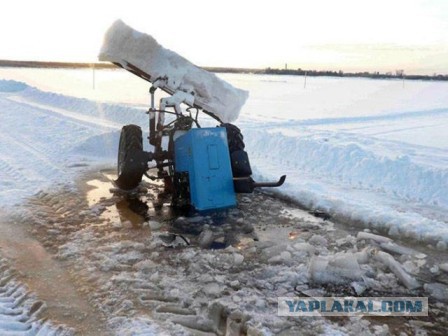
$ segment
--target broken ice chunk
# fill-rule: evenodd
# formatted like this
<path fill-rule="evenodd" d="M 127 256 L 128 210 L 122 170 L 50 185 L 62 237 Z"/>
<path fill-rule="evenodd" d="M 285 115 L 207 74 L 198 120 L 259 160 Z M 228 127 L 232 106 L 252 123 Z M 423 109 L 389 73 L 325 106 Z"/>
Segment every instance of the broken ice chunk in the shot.
<path fill-rule="evenodd" d="M 212 231 L 208 229 L 204 229 L 199 236 L 199 243 L 200 247 L 205 248 L 209 248 L 215 239 L 215 235 L 214 235 L 213 231 Z"/>
<path fill-rule="evenodd" d="M 315 289 L 314 288 L 312 289 L 308 289 L 302 290 L 299 292 L 303 295 L 310 297 L 324 297 L 326 294 L 325 290 L 319 288 Z"/>
<path fill-rule="evenodd" d="M 419 264 L 412 261 L 408 260 L 402 264 L 402 265 L 405 271 L 411 274 L 418 274 L 420 270 Z"/>
<path fill-rule="evenodd" d="M 310 280 L 316 283 L 331 283 L 340 284 L 349 283 L 353 281 L 362 280 L 363 271 L 362 271 L 354 254 L 348 253 L 339 253 L 331 256 L 313 256 L 311 259 L 308 270 Z"/>
<path fill-rule="evenodd" d="M 220 285 L 215 282 L 211 282 L 204 285 L 202 289 L 204 293 L 211 296 L 215 296 L 219 295 L 222 291 L 223 290 Z"/>
<path fill-rule="evenodd" d="M 405 255 L 411 255 L 421 259 L 426 257 L 426 255 L 410 248 L 405 247 L 394 243 L 392 242 L 383 242 L 385 243 L 380 243 L 380 247 L 387 252 L 396 253 L 396 254 Z"/>
<path fill-rule="evenodd" d="M 346 236 L 348 237 L 338 239 L 335 241 L 337 246 L 341 246 L 346 244 L 353 245 L 356 243 L 356 238 L 350 235 Z"/>
<path fill-rule="evenodd" d="M 365 284 L 366 283 L 360 282 L 352 282 L 351 284 L 353 289 L 354 289 L 357 295 L 361 295 L 366 289 L 367 288 Z"/>
<path fill-rule="evenodd" d="M 391 271 L 395 274 L 402 284 L 403 284 L 409 289 L 414 289 L 420 287 L 419 282 L 405 271 L 400 263 L 395 260 L 391 255 L 385 252 L 379 251 L 374 256 L 374 258 L 382 263 L 388 267 L 390 271 Z"/>
<path fill-rule="evenodd" d="M 320 235 L 315 234 L 309 239 L 309 243 L 314 245 L 327 246 L 328 244 L 328 242 L 326 238 Z"/>
<path fill-rule="evenodd" d="M 439 266 L 438 265 L 434 265 L 430 268 L 430 272 L 434 274 L 439 274 L 440 272 Z"/>
<path fill-rule="evenodd" d="M 134 267 L 135 268 L 139 271 L 143 272 L 144 273 L 149 273 L 157 267 L 157 265 L 154 261 L 147 259 L 145 259 L 135 264 Z"/>
<path fill-rule="evenodd" d="M 361 251 L 357 252 L 354 253 L 354 254 L 359 264 L 367 264 L 373 252 L 373 249 L 371 248 L 366 248 Z"/>
<path fill-rule="evenodd" d="M 306 251 L 310 256 L 315 254 L 315 247 L 308 243 L 297 243 L 293 245 L 293 247 L 294 249 L 300 251 Z"/>
<path fill-rule="evenodd" d="M 442 271 L 447 272 L 448 272 L 448 263 L 443 263 L 445 264 L 440 264 L 439 267 Z"/>
<path fill-rule="evenodd" d="M 385 243 L 393 241 L 390 238 L 374 234 L 366 232 L 358 232 L 357 237 L 358 240 L 362 240 L 362 239 L 366 240 L 369 239 L 373 240 L 378 243 Z"/>
<path fill-rule="evenodd" d="M 287 245 L 283 244 L 278 244 L 280 245 L 275 245 L 270 247 L 264 248 L 262 252 L 264 256 L 268 259 L 272 258 L 272 257 L 280 255 L 281 253 L 287 249 Z"/>
<path fill-rule="evenodd" d="M 292 256 L 290 252 L 288 251 L 283 251 L 279 255 L 272 257 L 267 261 L 272 264 L 287 262 L 291 260 Z"/>
<path fill-rule="evenodd" d="M 424 287 L 425 291 L 427 292 L 433 297 L 440 301 L 447 302 L 448 302 L 448 286 L 444 284 L 440 283 L 428 283 L 430 284 L 425 284 Z"/>
<path fill-rule="evenodd" d="M 178 315 L 180 316 L 173 317 L 171 320 L 173 323 L 182 325 L 183 326 L 194 330 L 198 330 L 200 332 L 208 333 L 216 330 L 216 327 L 211 320 L 205 318 L 200 316 L 192 316 L 186 315 L 188 316 Z"/>
<path fill-rule="evenodd" d="M 162 225 L 163 224 L 157 221 L 151 220 L 147 222 L 149 223 L 148 224 L 152 231 L 153 230 L 157 230 L 161 228 Z"/>
<path fill-rule="evenodd" d="M 156 308 L 156 312 L 159 313 L 166 313 L 178 315 L 194 315 L 197 313 L 192 309 L 180 307 L 177 305 L 172 305 L 167 304 L 169 305 L 161 305 Z"/>
<path fill-rule="evenodd" d="M 238 253 L 236 253 L 233 255 L 234 259 L 234 264 L 237 265 L 238 265 L 242 264 L 244 260 L 244 256 Z"/>

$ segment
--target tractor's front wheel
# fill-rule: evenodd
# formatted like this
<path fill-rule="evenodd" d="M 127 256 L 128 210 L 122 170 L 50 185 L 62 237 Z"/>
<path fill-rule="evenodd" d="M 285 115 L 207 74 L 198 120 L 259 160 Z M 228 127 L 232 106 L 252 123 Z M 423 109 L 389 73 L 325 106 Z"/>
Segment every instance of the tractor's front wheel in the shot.
<path fill-rule="evenodd" d="M 141 167 L 137 164 L 137 160 L 132 159 L 137 151 L 143 151 L 142 131 L 140 127 L 136 125 L 127 125 L 122 128 L 120 137 L 117 164 L 117 172 L 118 178 L 115 182 L 120 189 L 129 190 L 136 188 L 142 180 L 143 172 Z"/>

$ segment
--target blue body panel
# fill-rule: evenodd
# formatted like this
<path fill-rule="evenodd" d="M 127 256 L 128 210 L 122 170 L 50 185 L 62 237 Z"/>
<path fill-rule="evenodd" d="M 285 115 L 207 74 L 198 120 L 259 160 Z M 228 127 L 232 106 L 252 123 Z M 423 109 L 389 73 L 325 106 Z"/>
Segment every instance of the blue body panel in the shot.
<path fill-rule="evenodd" d="M 213 128 L 196 128 L 192 129 L 185 134 L 176 139 L 174 144 L 175 154 L 175 172 L 188 172 L 189 176 L 191 204 L 199 211 L 203 211 L 227 208 L 236 206 L 236 198 L 234 190 L 232 173 L 227 138 L 226 129 L 221 127 Z"/>

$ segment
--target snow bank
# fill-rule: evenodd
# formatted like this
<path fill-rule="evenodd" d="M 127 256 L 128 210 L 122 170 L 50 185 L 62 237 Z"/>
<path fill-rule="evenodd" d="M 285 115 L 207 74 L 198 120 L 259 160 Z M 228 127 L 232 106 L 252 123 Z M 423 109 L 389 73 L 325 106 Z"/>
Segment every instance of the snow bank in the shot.
<path fill-rule="evenodd" d="M 384 147 L 380 140 L 376 139 L 347 137 L 343 134 L 317 131 L 308 132 L 304 129 L 302 135 L 292 135 L 266 130 L 257 130 L 243 125 L 242 129 L 253 168 L 257 179 L 274 180 L 281 174 L 288 175 L 285 184 L 277 191 L 296 200 L 306 207 L 322 210 L 341 221 L 349 221 L 393 235 L 434 243 L 448 243 L 448 220 L 446 213 L 448 206 L 448 170 L 445 165 L 429 160 L 425 163 L 415 161 L 411 154 L 402 156 L 398 151 L 395 157 L 376 149 Z"/>
<path fill-rule="evenodd" d="M 68 117 L 74 117 L 73 113 L 76 113 L 78 116 L 77 120 L 107 128 L 121 129 L 122 125 L 131 124 L 146 125 L 148 118 L 146 114 L 146 109 L 141 109 L 120 104 L 113 104 L 97 102 L 82 98 L 79 98 L 51 92 L 46 92 L 30 87 L 26 90 L 26 99 L 22 102 L 38 107 L 45 104 L 45 108 L 51 108 L 51 111 L 61 114 L 65 114 Z"/>
<path fill-rule="evenodd" d="M 441 167 L 414 163 L 408 155 L 398 155 L 394 157 L 375 151 L 373 146 L 365 148 L 351 138 L 347 138 L 340 134 L 314 132 L 310 135 L 296 136 L 290 136 L 280 133 L 249 131 L 245 133 L 245 138 L 250 148 L 256 155 L 269 156 L 270 160 L 284 166 L 320 176 L 323 178 L 347 185 L 355 189 L 364 189 L 387 194 L 407 200 L 422 203 L 427 205 L 448 208 L 448 169 Z"/>
<path fill-rule="evenodd" d="M 25 83 L 12 80 L 0 80 L 0 92 L 14 92 L 21 91 L 27 88 L 28 87 Z"/>
<path fill-rule="evenodd" d="M 153 78 L 166 78 L 168 87 L 175 91 L 177 90 L 194 93 L 196 103 L 200 103 L 206 110 L 215 114 L 224 122 L 232 122 L 238 118 L 240 111 L 248 96 L 248 92 L 236 88 L 212 74 L 196 66 L 176 53 L 161 46 L 152 36 L 135 31 L 120 20 L 118 20 L 108 30 L 99 56 L 99 60 L 119 63 L 123 65 L 129 63 L 148 73 Z"/>

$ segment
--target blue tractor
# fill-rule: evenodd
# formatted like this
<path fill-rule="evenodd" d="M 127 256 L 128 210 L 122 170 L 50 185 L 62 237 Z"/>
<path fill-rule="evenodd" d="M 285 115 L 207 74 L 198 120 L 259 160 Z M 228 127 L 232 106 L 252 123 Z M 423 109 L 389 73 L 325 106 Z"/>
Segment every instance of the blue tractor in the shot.
<path fill-rule="evenodd" d="M 151 105 L 148 111 L 149 121 L 149 133 L 148 140 L 154 151 L 148 152 L 143 150 L 143 133 L 138 125 L 127 125 L 122 128 L 119 144 L 116 187 L 128 191 L 138 187 L 143 177 L 163 180 L 165 192 L 171 194 L 172 206 L 180 208 L 191 208 L 199 212 L 203 212 L 231 208 L 237 205 L 236 193 L 252 193 L 256 187 L 278 187 L 284 183 L 286 176 L 282 176 L 276 183 L 257 183 L 251 178 L 252 172 L 242 135 L 238 127 L 228 123 L 222 123 L 220 119 L 199 102 L 185 99 L 184 93 L 180 94 L 171 89 L 164 78 L 154 79 L 142 70 L 128 62 L 114 63 L 153 84 L 150 89 Z M 217 127 L 200 127 L 197 116 L 203 112 L 217 121 Z M 171 95 L 167 98 L 162 98 L 157 109 L 155 105 L 155 93 L 158 88 Z M 184 104 L 188 107 L 184 113 L 179 104 Z"/>

